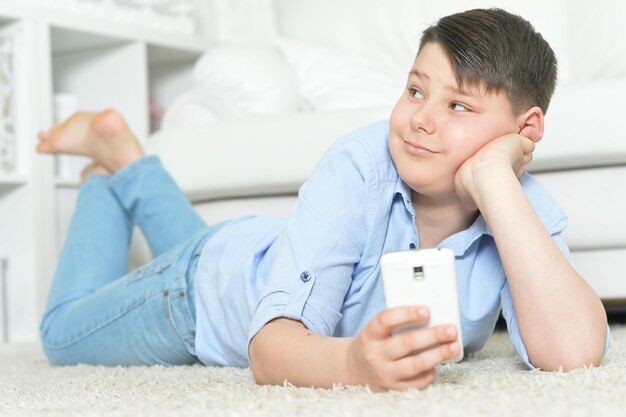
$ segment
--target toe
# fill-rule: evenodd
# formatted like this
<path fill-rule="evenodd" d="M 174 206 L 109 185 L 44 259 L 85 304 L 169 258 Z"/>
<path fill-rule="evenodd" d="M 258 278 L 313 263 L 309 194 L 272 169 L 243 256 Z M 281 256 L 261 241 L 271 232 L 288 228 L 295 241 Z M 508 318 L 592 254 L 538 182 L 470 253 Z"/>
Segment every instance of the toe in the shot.
<path fill-rule="evenodd" d="M 49 143 L 50 142 L 42 141 L 36 147 L 37 152 L 42 153 L 50 153 L 51 151 Z"/>

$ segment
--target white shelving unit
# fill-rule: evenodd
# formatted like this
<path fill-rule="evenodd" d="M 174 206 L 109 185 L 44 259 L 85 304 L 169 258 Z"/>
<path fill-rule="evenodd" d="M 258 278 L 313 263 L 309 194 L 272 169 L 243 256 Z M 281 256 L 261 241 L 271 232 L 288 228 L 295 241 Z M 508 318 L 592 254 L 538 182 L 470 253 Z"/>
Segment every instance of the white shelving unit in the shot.
<path fill-rule="evenodd" d="M 7 300 L 6 289 L 7 261 L 6 257 L 2 254 L 0 254 L 0 343 L 4 343 L 8 342 L 8 316 L 7 312 L 8 302 Z"/>
<path fill-rule="evenodd" d="M 130 25 L 91 16 L 82 16 L 18 0 L 0 0 L 0 34 L 14 34 L 17 45 L 15 49 L 14 133 L 16 141 L 16 163 L 13 172 L 0 172 L 0 252 L 5 260 L 4 301 L 0 299 L 0 310 L 5 312 L 3 332 L 10 343 L 26 343 L 38 340 L 38 324 L 42 316 L 60 248 L 79 183 L 78 178 L 61 178 L 57 175 L 55 157 L 35 154 L 36 133 L 53 125 L 53 98 L 56 93 L 71 93 L 77 97 L 79 110 L 96 111 L 111 107 L 118 109 L 124 116 L 135 133 L 144 140 L 150 135 L 149 99 L 153 98 L 165 107 L 190 83 L 194 61 L 212 44 L 208 36 L 185 36 L 138 28 Z"/>

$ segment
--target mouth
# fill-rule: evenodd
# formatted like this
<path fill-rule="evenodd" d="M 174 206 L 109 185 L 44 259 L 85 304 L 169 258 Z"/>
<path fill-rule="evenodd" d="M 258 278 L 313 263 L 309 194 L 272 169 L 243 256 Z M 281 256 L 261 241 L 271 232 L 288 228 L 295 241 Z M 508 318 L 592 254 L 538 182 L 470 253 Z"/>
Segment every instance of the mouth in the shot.
<path fill-rule="evenodd" d="M 438 152 L 433 151 L 430 149 L 421 145 L 403 140 L 405 149 L 407 153 L 417 156 L 427 156 L 437 154 Z"/>

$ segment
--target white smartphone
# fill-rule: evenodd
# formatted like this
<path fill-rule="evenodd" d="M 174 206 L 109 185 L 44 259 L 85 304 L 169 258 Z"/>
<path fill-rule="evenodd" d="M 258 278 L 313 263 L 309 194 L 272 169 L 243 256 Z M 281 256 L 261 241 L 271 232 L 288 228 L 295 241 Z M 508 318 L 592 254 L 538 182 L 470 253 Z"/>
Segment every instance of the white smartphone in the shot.
<path fill-rule="evenodd" d="M 435 248 L 431 249 L 412 250 L 386 253 L 381 257 L 381 270 L 386 304 L 387 308 L 399 306 L 414 305 L 426 305 L 430 311 L 430 318 L 427 324 L 415 323 L 397 327 L 393 333 L 398 333 L 424 327 L 431 327 L 450 323 L 457 327 L 458 341 L 460 347 L 459 354 L 443 363 L 458 362 L 463 358 L 463 347 L 456 276 L 455 259 L 453 252 L 446 248 Z"/>

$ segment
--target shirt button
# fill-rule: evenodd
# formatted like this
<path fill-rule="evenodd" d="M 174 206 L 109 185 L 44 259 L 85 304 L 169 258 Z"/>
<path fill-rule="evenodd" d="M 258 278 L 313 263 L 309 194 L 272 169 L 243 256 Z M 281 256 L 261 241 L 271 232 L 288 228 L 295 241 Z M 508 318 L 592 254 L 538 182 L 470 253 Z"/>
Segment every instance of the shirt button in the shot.
<path fill-rule="evenodd" d="M 410 243 L 409 248 L 410 249 L 416 249 L 416 245 L 414 243 Z"/>
<path fill-rule="evenodd" d="M 307 282 L 310 281 L 311 277 L 311 274 L 307 271 L 301 273 L 300 278 L 303 282 Z"/>

